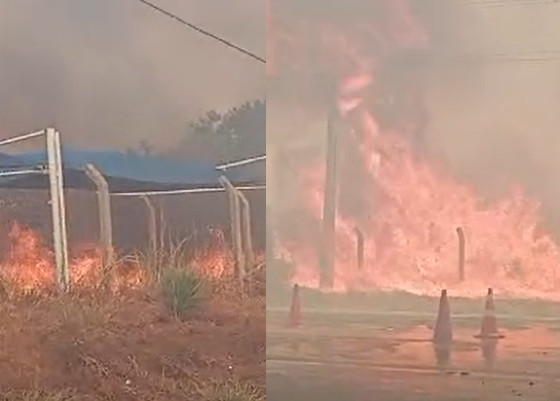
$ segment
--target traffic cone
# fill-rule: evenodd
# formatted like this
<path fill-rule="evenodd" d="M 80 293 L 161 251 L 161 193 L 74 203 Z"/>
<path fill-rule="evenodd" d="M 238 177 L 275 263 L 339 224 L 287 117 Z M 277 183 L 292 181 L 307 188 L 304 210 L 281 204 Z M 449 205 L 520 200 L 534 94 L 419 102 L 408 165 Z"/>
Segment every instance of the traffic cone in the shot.
<path fill-rule="evenodd" d="M 498 332 L 497 323 L 497 319 L 495 313 L 494 301 L 493 296 L 493 289 L 489 287 L 486 299 L 484 313 L 482 321 L 480 334 L 476 335 L 475 338 L 486 339 L 497 339 L 505 337 Z"/>
<path fill-rule="evenodd" d="M 447 290 L 442 290 L 439 304 L 439 308 L 436 323 L 434 330 L 433 342 L 438 346 L 449 346 L 453 339 L 451 319 L 451 315 L 449 303 L 447 295 Z"/>
<path fill-rule="evenodd" d="M 301 306 L 300 293 L 298 284 L 295 284 L 293 288 L 292 300 L 291 305 L 288 324 L 289 327 L 297 327 L 301 325 Z"/>

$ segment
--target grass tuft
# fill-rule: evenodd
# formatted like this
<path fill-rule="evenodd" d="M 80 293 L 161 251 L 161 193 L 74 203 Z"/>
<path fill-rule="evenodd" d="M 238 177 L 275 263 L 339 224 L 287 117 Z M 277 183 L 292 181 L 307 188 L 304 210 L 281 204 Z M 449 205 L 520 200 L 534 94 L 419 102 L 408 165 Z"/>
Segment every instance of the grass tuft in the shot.
<path fill-rule="evenodd" d="M 200 305 L 203 298 L 204 286 L 204 280 L 188 269 L 175 269 L 167 269 L 163 274 L 161 280 L 161 284 L 166 303 L 177 318 L 183 317 Z"/>

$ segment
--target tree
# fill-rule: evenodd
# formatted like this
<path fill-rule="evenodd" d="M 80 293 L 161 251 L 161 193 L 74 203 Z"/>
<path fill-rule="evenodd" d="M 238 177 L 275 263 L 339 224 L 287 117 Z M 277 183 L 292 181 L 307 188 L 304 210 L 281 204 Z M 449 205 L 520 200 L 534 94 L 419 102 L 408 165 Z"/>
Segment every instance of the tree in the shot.
<path fill-rule="evenodd" d="M 266 153 L 266 100 L 259 100 L 246 103 L 239 107 L 234 108 L 223 114 L 213 110 L 208 112 L 205 116 L 190 124 L 185 135 L 176 148 L 171 151 L 174 157 L 210 160 L 217 163 L 230 161 Z"/>

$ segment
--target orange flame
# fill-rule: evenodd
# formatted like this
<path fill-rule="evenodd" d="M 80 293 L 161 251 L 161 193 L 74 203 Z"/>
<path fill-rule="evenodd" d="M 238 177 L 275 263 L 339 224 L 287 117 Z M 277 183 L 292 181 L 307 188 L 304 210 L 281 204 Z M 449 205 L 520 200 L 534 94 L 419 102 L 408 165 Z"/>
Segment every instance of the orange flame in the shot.
<path fill-rule="evenodd" d="M 42 292 L 51 290 L 55 288 L 55 276 L 54 255 L 44 243 L 40 235 L 31 229 L 15 222 L 11 227 L 8 237 L 8 251 L 4 259 L 0 263 L 0 278 L 14 286 L 14 290 L 25 292 L 34 291 Z M 148 268 L 135 262 L 120 261 L 112 266 L 103 267 L 102 249 L 95 245 L 84 245 L 75 250 L 75 256 L 70 259 L 70 275 L 72 288 L 80 290 L 94 289 L 102 283 L 106 274 L 110 274 L 110 289 L 117 292 L 126 289 L 138 289 L 148 284 Z M 190 266 L 207 277 L 218 278 L 222 277 L 230 271 L 232 264 L 231 253 L 223 232 L 219 230 L 211 230 L 211 241 L 207 247 L 195 250 Z"/>
<path fill-rule="evenodd" d="M 39 289 L 43 289 L 50 287 L 54 284 L 53 267 L 50 261 L 51 255 L 44 246 L 39 236 L 30 229 L 14 223 L 10 230 L 8 238 L 10 243 L 9 252 L 6 259 L 0 266 L 3 277 L 12 282 L 24 291 Z"/>
<path fill-rule="evenodd" d="M 413 293 L 437 296 L 442 288 L 449 288 L 456 296 L 479 297 L 490 286 L 503 295 L 560 300 L 560 248 L 550 235 L 539 231 L 539 202 L 529 198 L 520 187 L 513 188 L 511 196 L 492 202 L 487 202 L 466 185 L 460 183 L 432 161 L 414 153 L 403 132 L 381 132 L 374 115 L 364 108 L 361 101 L 364 89 L 375 82 L 357 65 L 355 74 L 342 80 L 338 110 L 346 118 L 351 112 L 359 123 L 359 131 L 365 133 L 360 144 L 368 183 L 366 196 L 375 201 L 370 203 L 367 221 L 357 221 L 350 217 L 338 214 L 336 227 L 335 278 L 335 290 L 401 290 Z M 307 242 L 290 242 L 284 239 L 281 252 L 295 264 L 293 281 L 309 287 L 318 287 L 319 276 L 317 252 L 310 235 Z M 390 42 L 397 46 L 406 47 L 425 44 L 423 33 L 417 27 L 402 1 L 391 1 L 395 23 L 401 26 L 400 34 L 391 36 Z M 322 216 L 324 165 L 320 164 L 307 170 L 306 208 L 318 224 Z M 464 228 L 466 240 L 466 280 L 462 281 L 458 278 L 458 248 L 457 227 Z M 365 261 L 363 270 L 358 269 L 355 230 L 358 225 L 365 233 Z"/>
<path fill-rule="evenodd" d="M 210 230 L 211 242 L 207 247 L 197 249 L 194 253 L 191 263 L 191 268 L 206 277 L 213 278 L 220 278 L 229 273 L 233 264 L 233 255 L 222 230 Z"/>

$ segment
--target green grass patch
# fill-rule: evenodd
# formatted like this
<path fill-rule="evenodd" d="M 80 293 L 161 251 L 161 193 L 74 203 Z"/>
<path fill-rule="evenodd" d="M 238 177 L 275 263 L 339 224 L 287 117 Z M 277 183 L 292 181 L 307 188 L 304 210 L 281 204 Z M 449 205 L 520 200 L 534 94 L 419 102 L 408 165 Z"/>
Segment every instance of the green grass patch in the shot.
<path fill-rule="evenodd" d="M 203 279 L 188 269 L 169 269 L 164 271 L 161 280 L 161 286 L 166 303 L 176 317 L 180 318 L 185 316 L 191 312 L 199 306 L 204 297 L 204 291 L 205 287 Z"/>

